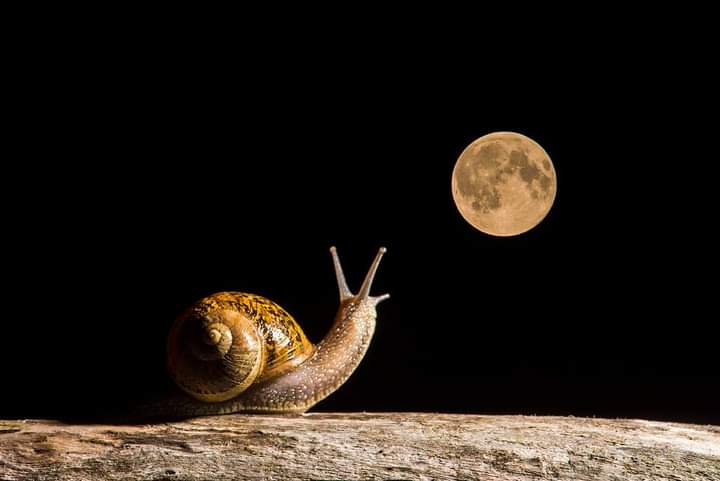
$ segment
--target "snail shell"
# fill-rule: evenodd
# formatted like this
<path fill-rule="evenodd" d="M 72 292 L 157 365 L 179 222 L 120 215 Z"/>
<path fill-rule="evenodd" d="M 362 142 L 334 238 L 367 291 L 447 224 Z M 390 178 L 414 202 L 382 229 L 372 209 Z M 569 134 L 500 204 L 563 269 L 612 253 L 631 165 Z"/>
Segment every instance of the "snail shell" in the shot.
<path fill-rule="evenodd" d="M 358 293 L 353 295 L 347 285 L 335 247 L 331 249 L 340 295 L 340 306 L 331 330 L 319 344 L 313 345 L 290 314 L 271 300 L 258 295 L 239 292 L 220 292 L 202 299 L 181 314 L 170 329 L 167 345 L 167 362 L 172 378 L 187 396 L 174 398 L 146 408 L 145 415 L 197 415 L 236 412 L 304 412 L 339 388 L 358 366 L 366 351 L 375 329 L 376 305 L 390 295 L 370 296 L 369 291 L 385 248 L 379 250 Z"/>
<path fill-rule="evenodd" d="M 168 368 L 178 386 L 190 395 L 199 400 L 209 402 L 225 401 L 238 395 L 253 383 L 277 376 L 305 361 L 315 349 L 292 316 L 277 304 L 261 296 L 239 292 L 221 292 L 202 299 L 180 315 L 172 327 L 168 339 Z"/>

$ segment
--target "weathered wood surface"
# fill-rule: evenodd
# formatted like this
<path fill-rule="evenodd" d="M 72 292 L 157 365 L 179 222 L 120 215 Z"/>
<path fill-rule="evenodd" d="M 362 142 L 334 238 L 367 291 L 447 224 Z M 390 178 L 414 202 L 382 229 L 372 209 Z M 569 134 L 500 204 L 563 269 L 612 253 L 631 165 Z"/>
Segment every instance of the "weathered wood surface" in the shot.
<path fill-rule="evenodd" d="M 676 424 L 636 420 L 612 420 L 579 418 L 391 413 L 326 414 L 316 413 L 299 416 L 234 415 L 200 418 L 179 422 L 133 425 L 67 424 L 41 420 L 0 421 L 0 480 L 218 480 L 222 479 L 255 480 L 345 479 L 360 480 L 539 480 L 720 480 L 720 427 Z"/>

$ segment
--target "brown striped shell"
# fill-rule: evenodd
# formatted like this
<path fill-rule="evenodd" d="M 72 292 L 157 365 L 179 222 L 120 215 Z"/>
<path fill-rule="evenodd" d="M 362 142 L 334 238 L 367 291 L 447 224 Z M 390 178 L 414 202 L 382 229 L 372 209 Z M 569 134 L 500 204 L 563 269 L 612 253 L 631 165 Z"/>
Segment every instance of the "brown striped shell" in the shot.
<path fill-rule="evenodd" d="M 220 402 L 236 397 L 254 383 L 274 378 L 301 364 L 310 357 L 315 349 L 291 315 L 275 303 L 261 296 L 238 292 L 220 292 L 202 299 L 181 314 L 172 326 L 168 339 L 167 350 L 169 371 L 179 387 L 195 398 L 207 402 Z"/>

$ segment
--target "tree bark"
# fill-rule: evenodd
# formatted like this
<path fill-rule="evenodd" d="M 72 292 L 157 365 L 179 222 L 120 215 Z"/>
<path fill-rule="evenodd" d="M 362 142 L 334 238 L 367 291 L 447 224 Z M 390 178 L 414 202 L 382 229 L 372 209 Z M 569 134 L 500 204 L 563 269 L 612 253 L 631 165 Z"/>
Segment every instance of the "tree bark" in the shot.
<path fill-rule="evenodd" d="M 461 415 L 419 413 L 316 413 L 290 416 L 234 415 L 196 418 L 183 421 L 149 424 L 67 424 L 55 421 L 29 420 L 0 421 L 0 480 L 229 480 L 508 480 L 519 481 L 545 479 L 564 480 L 720 480 L 720 427 L 628 420 L 546 417 Z"/>

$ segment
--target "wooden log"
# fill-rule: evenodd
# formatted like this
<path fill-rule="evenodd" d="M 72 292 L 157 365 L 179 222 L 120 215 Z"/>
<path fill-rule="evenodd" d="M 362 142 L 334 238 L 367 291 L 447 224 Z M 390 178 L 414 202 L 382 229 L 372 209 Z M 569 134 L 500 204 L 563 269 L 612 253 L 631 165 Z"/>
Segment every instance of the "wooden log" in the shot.
<path fill-rule="evenodd" d="M 720 427 L 643 421 L 553 417 L 457 415 L 422 413 L 374 413 L 340 414 L 314 413 L 290 416 L 230 415 L 151 424 L 67 424 L 55 421 L 29 420 L 0 420 L 0 479 L 5 480 L 261 480 L 514 480 L 720 480 Z"/>

